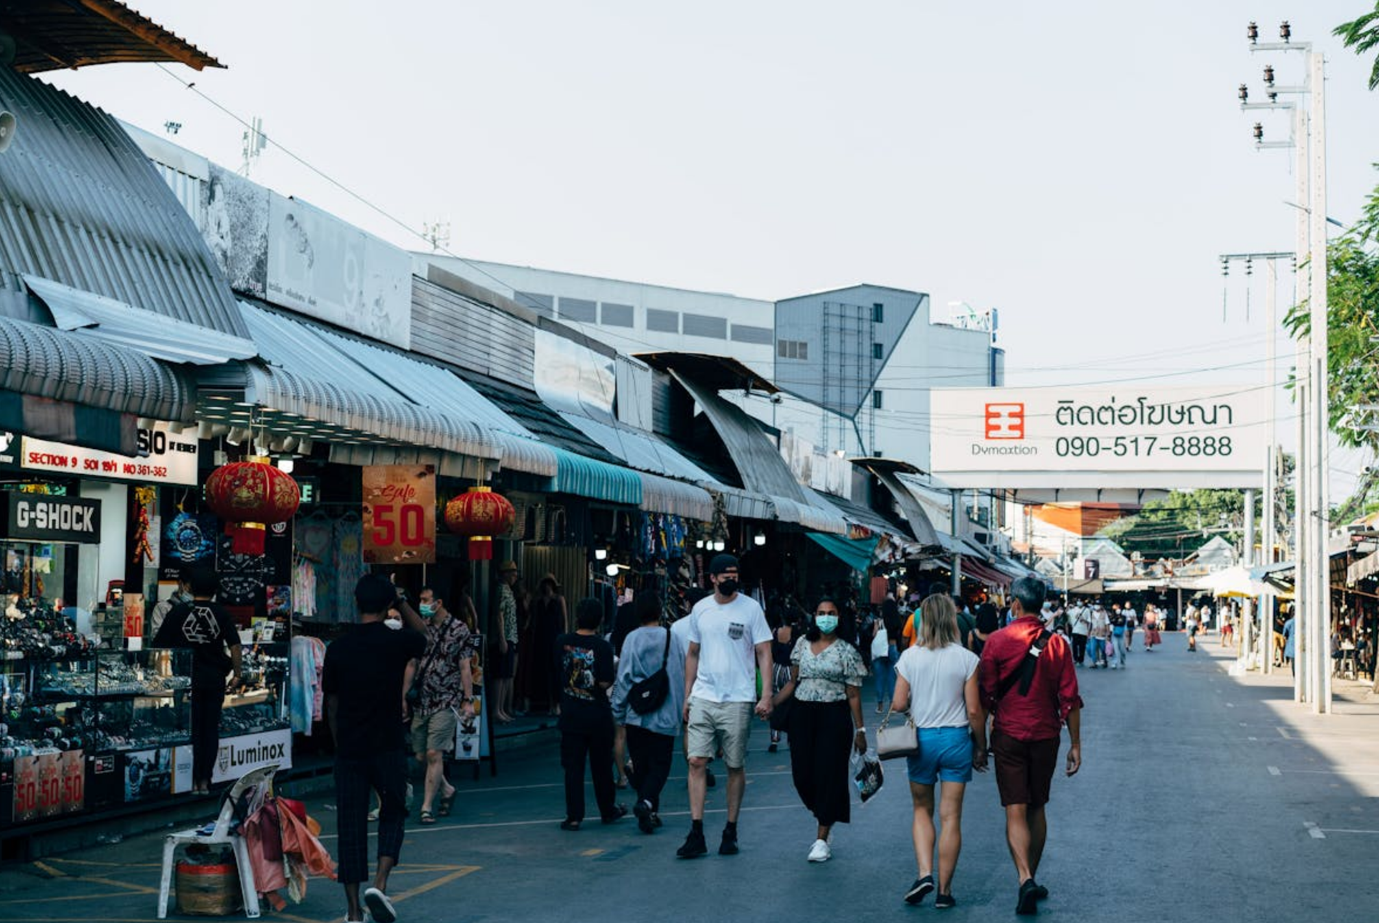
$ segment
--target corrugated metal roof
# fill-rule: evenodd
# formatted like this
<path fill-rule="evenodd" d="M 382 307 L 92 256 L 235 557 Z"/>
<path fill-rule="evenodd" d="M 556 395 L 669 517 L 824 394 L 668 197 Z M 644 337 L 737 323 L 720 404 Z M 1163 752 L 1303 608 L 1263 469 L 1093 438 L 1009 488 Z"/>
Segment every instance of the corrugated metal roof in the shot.
<path fill-rule="evenodd" d="M 642 499 L 641 508 L 649 512 L 666 513 L 704 522 L 712 521 L 714 508 L 713 499 L 705 489 L 646 472 L 638 472 L 642 485 Z"/>
<path fill-rule="evenodd" d="M 217 365 L 236 359 L 251 358 L 258 354 L 254 341 L 173 318 L 163 316 L 105 297 L 35 276 L 27 275 L 22 278 L 30 291 L 41 300 L 51 313 L 58 328 L 78 332 L 84 336 L 135 349 L 157 359 L 197 365 Z"/>
<path fill-rule="evenodd" d="M 908 523 L 910 532 L 918 543 L 925 546 L 935 546 L 940 544 L 940 537 L 916 495 L 912 493 L 908 485 L 899 478 L 894 470 L 877 468 L 872 471 L 885 487 L 890 490 L 901 512 Z"/>
<path fill-rule="evenodd" d="M 769 521 L 776 518 L 775 512 L 769 499 L 761 495 L 719 483 L 718 482 L 700 484 L 712 494 L 722 494 L 726 514 L 733 517 Z"/>
<path fill-rule="evenodd" d="M 536 392 L 480 375 L 461 372 L 460 377 L 488 399 L 532 432 L 543 442 L 554 448 L 564 450 L 615 466 L 620 466 L 623 462 L 567 423 L 552 409 L 542 402 Z"/>
<path fill-rule="evenodd" d="M 558 471 L 551 484 L 550 492 L 567 494 L 632 506 L 640 506 L 643 500 L 641 479 L 637 473 L 623 467 L 609 464 L 562 449 L 557 449 Z"/>
<path fill-rule="evenodd" d="M 823 501 L 838 509 L 848 523 L 866 528 L 872 531 L 908 538 L 906 531 L 901 527 L 891 523 L 876 511 L 848 499 L 825 493 L 814 491 L 815 495 Z"/>
<path fill-rule="evenodd" d="M 809 531 L 842 535 L 847 535 L 848 526 L 846 521 L 836 508 L 825 505 L 822 500 L 817 503 L 807 501 L 800 502 L 787 498 L 772 496 L 770 499 L 779 521 L 797 524 Z"/>
<path fill-rule="evenodd" d="M 141 151 L 109 115 L 39 81 L 0 66 L 0 107 L 14 113 L 20 124 L 0 170 L 0 269 L 34 275 L 166 316 L 241 337 L 249 336 L 229 287 L 191 219 Z"/>
<path fill-rule="evenodd" d="M 802 505 L 808 503 L 802 487 L 798 484 L 785 461 L 756 422 L 740 409 L 724 400 L 714 390 L 671 368 L 670 373 L 691 395 L 703 410 L 727 448 L 746 489 L 775 498 L 783 498 Z"/>
<path fill-rule="evenodd" d="M 5 0 L 0 5 L 0 29 L 15 38 L 16 52 L 13 67 L 24 74 L 110 63 L 137 62 L 171 62 L 182 63 L 199 71 L 206 67 L 223 67 L 216 59 L 117 0 Z"/>
<path fill-rule="evenodd" d="M 673 448 L 651 434 L 627 427 L 599 421 L 583 415 L 567 412 L 558 412 L 561 418 L 616 456 L 633 469 L 694 482 L 713 480 L 709 474 Z"/>
<path fill-rule="evenodd" d="M 161 420 L 190 422 L 196 397 L 191 382 L 176 370 L 140 352 L 30 322 L 0 317 L 0 389 L 82 404 Z"/>

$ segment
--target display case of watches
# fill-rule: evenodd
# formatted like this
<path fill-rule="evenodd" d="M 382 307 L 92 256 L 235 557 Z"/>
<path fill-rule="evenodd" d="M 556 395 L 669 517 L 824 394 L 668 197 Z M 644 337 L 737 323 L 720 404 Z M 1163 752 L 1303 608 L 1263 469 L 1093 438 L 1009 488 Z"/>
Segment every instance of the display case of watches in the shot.
<path fill-rule="evenodd" d="M 290 724 L 287 708 L 290 646 L 285 642 L 245 644 L 242 649 L 242 684 L 227 693 L 221 716 L 220 735 L 223 739 L 287 728 Z"/>
<path fill-rule="evenodd" d="M 170 747 L 188 743 L 190 736 L 191 651 L 147 649 L 136 651 L 103 650 L 82 660 L 49 662 L 35 665 L 31 708 L 59 719 L 51 730 L 58 732 L 60 741 L 91 753 Z"/>

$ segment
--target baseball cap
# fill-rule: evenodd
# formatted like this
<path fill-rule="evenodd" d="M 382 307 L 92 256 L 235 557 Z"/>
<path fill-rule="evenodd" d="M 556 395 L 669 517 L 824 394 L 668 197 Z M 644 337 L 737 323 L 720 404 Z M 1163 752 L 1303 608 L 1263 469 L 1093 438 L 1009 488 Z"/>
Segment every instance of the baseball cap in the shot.
<path fill-rule="evenodd" d="M 726 553 L 718 553 L 711 560 L 708 572 L 712 575 L 721 574 L 730 569 L 735 569 L 739 567 L 739 563 L 738 558 L 734 555 Z"/>

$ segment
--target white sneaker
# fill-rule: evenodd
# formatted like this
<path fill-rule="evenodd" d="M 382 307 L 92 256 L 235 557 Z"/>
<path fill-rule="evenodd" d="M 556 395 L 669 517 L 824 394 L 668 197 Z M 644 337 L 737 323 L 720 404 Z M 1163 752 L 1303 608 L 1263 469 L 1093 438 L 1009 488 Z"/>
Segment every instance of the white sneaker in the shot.
<path fill-rule="evenodd" d="M 828 861 L 831 857 L 831 849 L 827 841 L 820 839 L 815 840 L 808 854 L 808 861 L 818 863 Z"/>

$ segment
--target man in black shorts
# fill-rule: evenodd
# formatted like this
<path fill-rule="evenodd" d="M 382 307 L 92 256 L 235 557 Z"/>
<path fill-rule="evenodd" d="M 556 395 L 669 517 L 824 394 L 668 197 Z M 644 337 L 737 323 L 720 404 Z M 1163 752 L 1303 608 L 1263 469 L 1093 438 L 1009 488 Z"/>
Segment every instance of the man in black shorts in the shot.
<path fill-rule="evenodd" d="M 1016 913 L 1036 914 L 1038 902 L 1048 897 L 1048 891 L 1035 880 L 1047 835 L 1046 811 L 1059 749 L 1062 725 L 1066 722 L 1071 743 L 1066 762 L 1066 775 L 1073 776 L 1081 766 L 1080 725 L 1081 700 L 1069 645 L 1060 634 L 1047 633 L 1039 615 L 1046 595 L 1043 582 L 1023 577 L 1012 584 L 1011 624 L 988 637 L 981 655 L 979 678 L 985 725 L 987 714 L 994 713 L 995 719 L 989 739 L 991 752 L 995 756 L 996 780 L 1005 811 L 1008 845 L 1020 882 Z M 977 750 L 973 761 L 984 768 L 988 753 Z"/>

